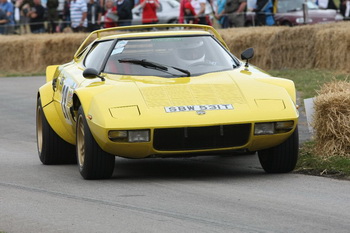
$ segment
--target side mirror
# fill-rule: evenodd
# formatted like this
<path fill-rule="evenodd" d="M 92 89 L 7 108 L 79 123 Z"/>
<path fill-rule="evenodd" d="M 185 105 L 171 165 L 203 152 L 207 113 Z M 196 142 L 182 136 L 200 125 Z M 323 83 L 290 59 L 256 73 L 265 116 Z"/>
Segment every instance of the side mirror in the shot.
<path fill-rule="evenodd" d="M 104 77 L 100 76 L 98 71 L 96 69 L 92 68 L 88 68 L 83 71 L 83 76 L 87 79 L 93 79 L 98 77 L 103 81 L 105 81 Z"/>
<path fill-rule="evenodd" d="M 254 54 L 254 50 L 253 48 L 250 48 L 246 49 L 243 53 L 242 51 L 241 58 L 242 60 L 246 60 L 246 62 L 245 67 L 247 68 L 249 67 L 248 62 L 252 57 L 253 59 Z"/>

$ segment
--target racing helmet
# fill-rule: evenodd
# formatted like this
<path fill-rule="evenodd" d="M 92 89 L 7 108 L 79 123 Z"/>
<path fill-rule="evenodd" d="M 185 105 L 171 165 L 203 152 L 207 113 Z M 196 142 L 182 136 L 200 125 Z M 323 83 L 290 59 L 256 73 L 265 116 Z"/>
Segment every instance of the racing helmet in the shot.
<path fill-rule="evenodd" d="M 176 50 L 176 54 L 179 60 L 185 63 L 186 64 L 192 64 L 197 62 L 204 61 L 205 54 L 204 43 L 203 41 L 197 38 L 193 38 L 191 41 L 187 41 L 180 45 L 178 47 Z"/>

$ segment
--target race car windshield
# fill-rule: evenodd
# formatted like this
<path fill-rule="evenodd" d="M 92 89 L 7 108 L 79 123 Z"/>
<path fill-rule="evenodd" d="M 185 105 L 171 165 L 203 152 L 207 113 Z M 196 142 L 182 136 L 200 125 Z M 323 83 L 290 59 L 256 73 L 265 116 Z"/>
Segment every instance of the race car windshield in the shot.
<path fill-rule="evenodd" d="M 209 35 L 207 36 L 166 37 L 156 38 L 147 38 L 119 40 L 113 49 L 105 66 L 104 72 L 109 73 L 125 75 L 139 75 L 146 76 L 175 77 L 194 76 L 212 72 L 217 72 L 235 69 L 239 64 L 235 58 L 228 52 L 214 39 Z"/>

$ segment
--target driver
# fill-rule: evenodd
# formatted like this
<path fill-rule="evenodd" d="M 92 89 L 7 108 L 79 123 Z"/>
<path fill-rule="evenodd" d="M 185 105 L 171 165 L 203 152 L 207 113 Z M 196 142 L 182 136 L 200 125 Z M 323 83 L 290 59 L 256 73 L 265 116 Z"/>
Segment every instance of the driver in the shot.
<path fill-rule="evenodd" d="M 204 42 L 201 40 L 194 40 L 181 45 L 177 48 L 175 52 L 177 57 L 178 57 L 179 61 L 185 65 L 191 65 L 195 63 L 202 62 L 204 62 L 205 58 L 205 53 Z"/>

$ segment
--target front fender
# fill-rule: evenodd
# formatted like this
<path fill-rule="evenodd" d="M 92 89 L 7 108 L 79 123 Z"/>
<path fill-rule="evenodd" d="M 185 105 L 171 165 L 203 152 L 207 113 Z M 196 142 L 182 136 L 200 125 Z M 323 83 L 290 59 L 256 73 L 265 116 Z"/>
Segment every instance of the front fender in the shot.
<path fill-rule="evenodd" d="M 105 85 L 104 82 L 95 82 L 88 86 L 83 88 L 78 88 L 74 91 L 73 102 L 74 107 L 76 111 L 77 111 L 80 105 L 83 107 L 84 113 L 87 117 L 88 114 L 91 110 L 91 104 L 93 103 L 93 99 L 101 93 L 105 93 L 108 90 L 113 88 L 113 86 L 109 85 Z M 102 104 L 104 103 L 99 103 Z"/>
<path fill-rule="evenodd" d="M 256 79 L 259 81 L 275 85 L 282 87 L 286 90 L 294 103 L 296 106 L 296 91 L 295 86 L 293 81 L 288 79 L 273 77 L 270 77 L 266 78 L 262 78 Z"/>
<path fill-rule="evenodd" d="M 52 81 L 49 81 L 41 87 L 39 88 L 38 97 L 39 98 L 40 96 L 44 115 L 52 129 L 59 135 L 62 139 L 71 144 L 75 144 L 75 139 L 74 135 L 69 134 L 64 125 L 61 118 L 60 118 L 54 103 L 53 98 L 54 92 L 52 88 Z"/>
<path fill-rule="evenodd" d="M 57 73 L 59 72 L 57 68 L 58 68 L 58 65 L 50 65 L 52 66 L 48 66 L 46 69 L 46 82 L 50 82 L 51 81 L 59 75 Z"/>
<path fill-rule="evenodd" d="M 48 82 L 39 88 L 38 95 L 41 99 L 41 103 L 44 108 L 48 104 L 53 101 L 53 97 L 54 93 L 52 86 L 52 81 L 51 81 L 49 82 Z"/>

